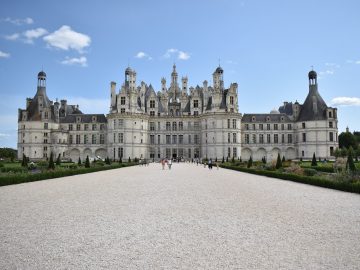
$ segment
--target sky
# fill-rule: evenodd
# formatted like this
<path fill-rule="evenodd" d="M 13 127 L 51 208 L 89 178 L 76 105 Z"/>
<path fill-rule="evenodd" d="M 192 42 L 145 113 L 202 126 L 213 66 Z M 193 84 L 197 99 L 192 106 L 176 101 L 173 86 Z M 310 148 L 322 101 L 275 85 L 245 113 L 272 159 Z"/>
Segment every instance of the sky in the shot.
<path fill-rule="evenodd" d="M 166 77 L 169 84 L 173 63 L 176 63 L 179 76 L 189 76 L 189 86 L 201 85 L 205 79 L 212 85 L 212 74 L 220 62 L 224 72 L 224 79 L 226 88 L 233 82 L 238 82 L 239 112 L 244 113 L 266 113 L 282 105 L 284 101 L 303 103 L 308 93 L 308 72 L 313 68 L 318 74 L 319 91 L 327 105 L 338 108 L 339 132 L 343 132 L 348 125 L 351 131 L 360 129 L 360 15 L 360 0 L 341 1 L 333 0 L 293 0 L 179 0 L 85 1 L 1 0 L 0 5 L 0 147 L 16 147 L 17 135 L 17 118 L 18 108 L 25 109 L 26 97 L 32 97 L 36 94 L 37 73 L 43 69 L 47 74 L 47 94 L 51 100 L 66 99 L 72 104 L 78 104 L 84 113 L 109 113 L 110 81 L 116 81 L 118 89 L 124 80 L 124 70 L 128 65 L 137 71 L 137 83 L 145 82 L 160 91 L 161 78 Z"/>

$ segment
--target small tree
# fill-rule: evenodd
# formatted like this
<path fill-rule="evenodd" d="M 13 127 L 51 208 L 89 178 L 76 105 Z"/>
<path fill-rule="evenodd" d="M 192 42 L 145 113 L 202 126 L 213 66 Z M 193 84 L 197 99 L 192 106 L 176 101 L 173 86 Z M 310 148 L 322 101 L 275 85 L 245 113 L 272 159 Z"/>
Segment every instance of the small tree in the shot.
<path fill-rule="evenodd" d="M 215 161 L 216 164 L 218 161 L 216 156 Z"/>
<path fill-rule="evenodd" d="M 222 162 L 223 164 L 225 161 L 225 159 L 223 155 Z"/>
<path fill-rule="evenodd" d="M 240 157 L 239 161 L 242 162 L 242 158 Z"/>
<path fill-rule="evenodd" d="M 283 156 L 282 161 L 282 163 L 286 161 L 285 158 L 285 156 Z"/>
<path fill-rule="evenodd" d="M 51 152 L 50 157 L 49 164 L 48 165 L 48 169 L 54 170 L 55 169 L 55 165 L 53 157 L 53 152 Z"/>
<path fill-rule="evenodd" d="M 276 169 L 278 169 L 282 167 L 282 162 L 280 156 L 280 154 L 278 153 L 276 165 Z"/>
<path fill-rule="evenodd" d="M 252 157 L 251 155 L 250 158 L 247 164 L 247 168 L 253 167 L 252 166 L 253 162 Z"/>
<path fill-rule="evenodd" d="M 57 158 L 56 163 L 57 166 L 61 165 L 61 155 L 59 154 Z"/>
<path fill-rule="evenodd" d="M 90 163 L 89 156 L 87 155 L 85 163 L 85 168 L 90 168 Z"/>
<path fill-rule="evenodd" d="M 119 158 L 119 162 L 121 165 L 122 161 L 122 157 Z"/>
<path fill-rule="evenodd" d="M 351 172 L 355 172 L 356 170 L 356 169 L 353 158 L 353 151 L 351 147 L 351 145 L 348 152 L 347 164 L 346 165 L 347 169 Z"/>
<path fill-rule="evenodd" d="M 226 159 L 227 164 L 229 160 L 228 161 L 228 156 Z"/>
<path fill-rule="evenodd" d="M 131 158 L 129 156 L 128 161 L 130 164 L 131 162 Z"/>
<path fill-rule="evenodd" d="M 80 167 L 82 163 L 80 157 L 78 159 L 78 164 Z"/>
<path fill-rule="evenodd" d="M 234 155 L 231 160 L 231 163 L 235 163 Z"/>
<path fill-rule="evenodd" d="M 266 160 L 265 156 L 263 158 L 262 156 L 262 161 L 265 165 L 266 164 Z"/>
<path fill-rule="evenodd" d="M 316 156 L 315 155 L 315 151 L 313 154 L 312 163 L 311 161 L 311 166 L 317 166 Z"/>
<path fill-rule="evenodd" d="M 21 166 L 26 167 L 27 167 L 27 156 L 26 158 L 25 154 L 23 154 L 23 157 Z"/>

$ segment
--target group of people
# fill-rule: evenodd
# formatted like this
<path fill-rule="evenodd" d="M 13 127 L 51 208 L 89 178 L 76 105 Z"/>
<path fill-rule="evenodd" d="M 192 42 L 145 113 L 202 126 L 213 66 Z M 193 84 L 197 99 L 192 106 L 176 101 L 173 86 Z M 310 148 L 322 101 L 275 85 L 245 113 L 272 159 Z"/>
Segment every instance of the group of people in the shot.
<path fill-rule="evenodd" d="M 204 160 L 201 162 L 199 158 L 196 158 L 191 160 L 191 163 L 196 163 L 196 165 L 203 164 L 204 168 L 208 167 L 211 171 L 212 169 L 214 165 L 214 163 L 218 170 L 219 168 L 219 163 L 217 162 L 215 162 L 210 158 L 207 162 Z M 166 165 L 167 165 L 169 170 L 171 170 L 172 165 L 173 161 L 173 159 L 169 158 L 171 159 L 166 158 L 162 158 L 160 161 L 161 167 L 162 165 L 162 170 L 164 170 Z M 178 160 L 174 159 L 174 162 Z"/>
<path fill-rule="evenodd" d="M 172 163 L 172 159 L 162 158 L 160 162 L 162 166 L 162 170 L 166 169 L 165 168 L 166 163 L 169 169 L 170 171 L 171 169 Z"/>

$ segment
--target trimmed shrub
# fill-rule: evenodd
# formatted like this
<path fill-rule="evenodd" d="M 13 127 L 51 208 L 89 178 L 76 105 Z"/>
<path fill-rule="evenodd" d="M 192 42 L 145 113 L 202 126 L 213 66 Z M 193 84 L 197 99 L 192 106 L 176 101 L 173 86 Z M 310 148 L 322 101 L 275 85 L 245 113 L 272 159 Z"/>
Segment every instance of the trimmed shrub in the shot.
<path fill-rule="evenodd" d="M 280 155 L 278 152 L 277 160 L 275 168 L 278 169 L 282 167 L 282 162 L 280 156 Z"/>
<path fill-rule="evenodd" d="M 48 168 L 48 169 L 53 170 L 55 169 L 55 166 L 53 158 L 53 152 L 51 152 L 50 157 Z"/>
<path fill-rule="evenodd" d="M 90 163 L 89 156 L 87 155 L 85 163 L 85 168 L 90 168 Z"/>
<path fill-rule="evenodd" d="M 347 164 L 346 166 L 349 171 L 354 172 L 356 171 L 356 169 L 353 158 L 352 153 L 353 152 L 349 149 L 348 153 Z"/>
<path fill-rule="evenodd" d="M 283 156 L 282 158 L 282 162 L 283 164 L 286 160 L 285 161 L 285 156 Z"/>
<path fill-rule="evenodd" d="M 248 162 L 247 163 L 247 168 L 251 168 L 253 163 L 252 156 L 250 156 L 250 158 Z"/>
<path fill-rule="evenodd" d="M 56 163 L 57 166 L 61 165 L 61 155 L 59 154 L 57 158 Z"/>
<path fill-rule="evenodd" d="M 311 166 L 317 166 L 317 163 L 315 153 L 313 153 L 313 158 L 312 159 Z"/>
<path fill-rule="evenodd" d="M 315 169 L 309 168 L 305 168 L 304 170 L 304 174 L 307 176 L 313 176 L 317 174 L 317 170 Z"/>
<path fill-rule="evenodd" d="M 82 163 L 81 162 L 80 156 L 78 159 L 78 164 L 80 167 Z"/>
<path fill-rule="evenodd" d="M 129 156 L 128 161 L 128 163 L 131 163 L 131 158 Z"/>
<path fill-rule="evenodd" d="M 225 161 L 225 158 L 223 156 L 221 164 L 222 163 L 226 162 Z"/>

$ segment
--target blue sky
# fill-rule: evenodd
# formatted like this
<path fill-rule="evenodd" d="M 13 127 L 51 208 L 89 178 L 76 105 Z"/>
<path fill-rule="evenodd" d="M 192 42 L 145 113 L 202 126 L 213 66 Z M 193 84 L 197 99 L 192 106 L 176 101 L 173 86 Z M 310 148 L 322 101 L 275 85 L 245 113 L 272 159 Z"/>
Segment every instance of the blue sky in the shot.
<path fill-rule="evenodd" d="M 100 1 L 24 1 L 2 0 L 0 4 L 0 146 L 16 147 L 17 109 L 25 107 L 25 98 L 35 96 L 37 73 L 43 68 L 47 75 L 47 92 L 50 99 L 65 99 L 80 106 L 84 113 L 108 113 L 110 81 L 116 81 L 120 85 L 124 79 L 124 70 L 128 64 L 137 71 L 138 84 L 143 81 L 159 89 L 161 77 L 165 76 L 169 80 L 173 62 L 176 62 L 179 76 L 187 75 L 191 86 L 201 85 L 205 79 L 211 83 L 212 73 L 220 61 L 224 71 L 225 86 L 236 81 L 239 85 L 239 108 L 242 113 L 267 112 L 280 106 L 284 101 L 303 102 L 308 92 L 307 74 L 312 65 L 318 73 L 320 93 L 329 106 L 338 106 L 339 118 L 339 130 L 344 131 L 347 125 L 352 130 L 360 130 L 360 32 L 360 1 L 296 1 L 234 0 Z"/>

